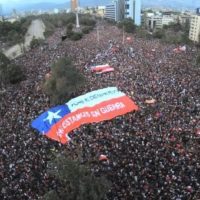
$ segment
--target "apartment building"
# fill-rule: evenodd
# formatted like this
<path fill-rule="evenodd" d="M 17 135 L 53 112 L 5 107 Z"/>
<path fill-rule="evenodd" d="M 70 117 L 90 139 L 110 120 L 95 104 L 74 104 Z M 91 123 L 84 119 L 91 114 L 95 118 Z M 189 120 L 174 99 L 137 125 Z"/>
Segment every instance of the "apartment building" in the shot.
<path fill-rule="evenodd" d="M 193 15 L 191 19 L 190 28 L 189 35 L 189 39 L 193 41 L 194 42 L 200 42 L 200 15 Z"/>

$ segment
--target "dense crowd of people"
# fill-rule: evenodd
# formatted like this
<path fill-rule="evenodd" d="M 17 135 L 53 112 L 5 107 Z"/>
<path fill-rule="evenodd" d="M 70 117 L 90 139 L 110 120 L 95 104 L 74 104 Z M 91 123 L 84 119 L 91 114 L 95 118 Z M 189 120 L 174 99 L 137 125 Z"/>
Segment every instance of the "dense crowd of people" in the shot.
<path fill-rule="evenodd" d="M 0 104 L 0 139 L 0 199 L 31 200 L 41 199 L 46 192 L 57 187 L 55 180 L 50 177 L 47 171 L 47 164 L 51 159 L 52 151 L 60 152 L 64 150 L 70 152 L 72 156 L 76 149 L 81 149 L 82 161 L 90 163 L 91 171 L 97 176 L 105 176 L 112 184 L 105 199 L 112 200 L 130 200 L 134 199 L 161 200 L 179 200 L 200 199 L 200 87 L 200 70 L 195 66 L 196 48 L 188 46 L 186 52 L 174 53 L 175 45 L 163 44 L 154 39 L 150 40 L 142 39 L 135 35 L 126 35 L 123 43 L 122 31 L 114 26 L 104 23 L 99 27 L 100 37 L 97 42 L 96 30 L 85 36 L 82 40 L 75 42 L 69 40 L 61 41 L 61 30 L 57 30 L 42 47 L 35 48 L 14 60 L 15 63 L 24 67 L 26 72 L 26 80 L 16 85 L 10 85 L 1 93 Z M 68 57 L 72 59 L 74 64 L 86 77 L 87 83 L 82 89 L 79 95 L 98 89 L 110 86 L 115 86 L 132 98 L 141 109 L 136 112 L 132 112 L 114 119 L 95 124 L 84 125 L 69 134 L 72 140 L 68 145 L 62 145 L 45 137 L 40 135 L 30 127 L 30 123 L 40 114 L 51 107 L 49 97 L 44 94 L 41 87 L 45 76 L 50 70 L 51 64 L 62 57 Z M 97 75 L 91 72 L 90 66 L 108 63 L 115 68 L 114 72 Z M 108 157 L 108 161 L 98 161 L 98 157 L 103 154 Z M 154 103 L 148 104 L 146 100 L 154 99 Z M 128 36 L 132 39 L 125 40 Z"/>

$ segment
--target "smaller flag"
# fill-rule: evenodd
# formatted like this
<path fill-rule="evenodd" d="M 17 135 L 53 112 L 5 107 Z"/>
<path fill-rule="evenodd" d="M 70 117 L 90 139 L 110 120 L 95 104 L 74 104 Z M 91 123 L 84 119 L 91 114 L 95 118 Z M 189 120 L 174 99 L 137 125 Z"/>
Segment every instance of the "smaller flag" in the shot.
<path fill-rule="evenodd" d="M 127 37 L 126 40 L 130 42 L 132 40 L 131 37 Z"/>
<path fill-rule="evenodd" d="M 99 161 L 107 161 L 108 159 L 106 155 L 101 154 L 99 157 Z"/>
<path fill-rule="evenodd" d="M 93 72 L 97 72 L 95 73 L 100 74 L 108 72 L 113 72 L 114 70 L 114 68 L 107 64 L 103 65 L 100 65 L 91 67 L 91 71 Z"/>
<path fill-rule="evenodd" d="M 177 48 L 176 48 L 172 50 L 176 53 L 185 52 L 186 50 L 186 46 L 184 45 L 185 46 L 180 46 Z"/>
<path fill-rule="evenodd" d="M 102 70 L 99 72 L 96 73 L 99 74 L 110 72 L 113 72 L 114 70 L 114 68 L 110 67 L 108 68 L 106 68 Z"/>
<path fill-rule="evenodd" d="M 150 100 L 145 100 L 145 103 L 149 104 L 153 104 L 157 101 L 154 99 L 148 99 Z"/>
<path fill-rule="evenodd" d="M 92 66 L 91 69 L 92 72 L 98 72 L 102 70 L 110 67 L 108 64 L 106 64 L 102 65 Z"/>

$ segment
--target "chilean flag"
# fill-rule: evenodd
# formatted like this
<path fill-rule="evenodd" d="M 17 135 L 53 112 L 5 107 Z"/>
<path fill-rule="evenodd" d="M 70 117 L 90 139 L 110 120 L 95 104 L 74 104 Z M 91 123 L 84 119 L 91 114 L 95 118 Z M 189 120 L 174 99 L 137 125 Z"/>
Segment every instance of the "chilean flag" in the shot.
<path fill-rule="evenodd" d="M 139 110 L 138 106 L 128 97 L 124 93 L 120 91 L 115 87 L 109 87 L 90 92 L 70 100 L 64 105 L 54 107 L 43 113 L 36 119 L 32 122 L 31 126 L 36 129 L 42 134 L 52 139 L 64 144 L 69 142 L 69 138 L 68 134 L 73 130 L 79 127 L 84 124 L 91 123 L 95 123 L 100 122 L 105 120 L 109 120 L 117 116 L 125 114 L 134 110 Z"/>
<path fill-rule="evenodd" d="M 107 64 L 105 64 L 103 65 L 92 66 L 91 68 L 91 71 L 96 73 L 99 74 L 109 72 L 113 72 L 114 71 L 114 67 L 113 69 L 110 65 Z"/>

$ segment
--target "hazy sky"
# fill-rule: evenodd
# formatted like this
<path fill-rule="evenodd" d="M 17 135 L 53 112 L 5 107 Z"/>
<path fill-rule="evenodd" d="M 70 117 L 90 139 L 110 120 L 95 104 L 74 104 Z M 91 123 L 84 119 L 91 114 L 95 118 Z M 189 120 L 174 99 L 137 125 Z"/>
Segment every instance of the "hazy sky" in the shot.
<path fill-rule="evenodd" d="M 31 3 L 46 2 L 51 2 L 58 3 L 62 2 L 60 3 L 66 2 L 71 0 L 0 0 L 0 3 L 3 4 L 16 4 Z M 174 2 L 190 2 L 191 4 L 194 3 L 200 2 L 200 0 L 174 0 Z M 161 1 L 167 1 L 165 0 L 158 0 Z M 109 0 L 111 1 L 113 0 Z"/>
<path fill-rule="evenodd" d="M 3 4 L 18 4 L 27 3 L 25 4 L 29 3 L 33 3 L 46 2 L 52 2 L 56 3 L 59 2 L 59 3 L 70 1 L 68 0 L 0 0 L 0 3 Z"/>
<path fill-rule="evenodd" d="M 61 1 L 61 3 L 66 2 L 71 0 L 0 0 L 0 3 L 3 4 L 15 4 L 20 3 L 18 4 L 27 3 L 25 4 L 29 3 L 33 3 L 46 2 L 60 3 Z"/>

